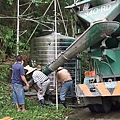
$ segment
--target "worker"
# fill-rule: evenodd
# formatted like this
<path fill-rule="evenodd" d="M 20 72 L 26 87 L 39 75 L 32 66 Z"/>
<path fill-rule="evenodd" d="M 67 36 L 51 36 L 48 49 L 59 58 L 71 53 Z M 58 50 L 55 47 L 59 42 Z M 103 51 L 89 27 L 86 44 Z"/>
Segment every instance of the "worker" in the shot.
<path fill-rule="evenodd" d="M 12 82 L 12 86 L 13 96 L 13 100 L 16 105 L 18 112 L 20 111 L 20 104 L 22 107 L 22 112 L 25 112 L 26 111 L 25 106 L 25 98 L 23 84 L 24 84 L 24 82 L 29 89 L 29 85 L 25 77 L 25 73 L 24 68 L 22 64 L 22 57 L 23 56 L 19 55 L 16 57 L 16 61 L 12 66 L 12 78 L 11 76 Z"/>
<path fill-rule="evenodd" d="M 56 79 L 62 83 L 62 86 L 60 92 L 60 98 L 61 102 L 65 108 L 67 107 L 66 103 L 66 99 L 65 99 L 67 91 L 70 90 L 71 95 L 72 99 L 72 103 L 74 104 L 75 100 L 74 85 L 72 78 L 69 72 L 69 71 L 62 67 L 59 67 L 56 72 Z"/>
<path fill-rule="evenodd" d="M 49 80 L 48 76 L 47 76 L 41 71 L 41 67 L 39 64 L 34 72 L 33 71 L 32 77 L 34 81 L 34 83 L 36 83 L 39 88 L 37 95 L 40 102 L 42 106 L 43 107 L 44 107 L 45 101 L 44 95 L 45 96 L 47 96 L 48 98 L 49 93 L 50 79 Z"/>

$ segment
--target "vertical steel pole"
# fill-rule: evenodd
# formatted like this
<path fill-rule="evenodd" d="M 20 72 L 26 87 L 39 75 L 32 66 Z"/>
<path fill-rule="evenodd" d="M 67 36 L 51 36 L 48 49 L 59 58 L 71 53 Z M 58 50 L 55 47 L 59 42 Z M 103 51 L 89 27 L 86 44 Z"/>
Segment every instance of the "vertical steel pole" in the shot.
<path fill-rule="evenodd" d="M 56 0 L 54 0 L 54 4 L 55 18 L 55 60 L 57 57 L 57 26 L 56 17 L 57 19 L 56 12 Z M 56 85 L 56 108 L 58 111 L 58 94 L 57 81 L 55 77 Z"/>
<path fill-rule="evenodd" d="M 19 0 L 17 0 L 17 39 L 16 46 L 17 56 L 19 52 Z"/>
<path fill-rule="evenodd" d="M 74 4 L 76 4 L 76 0 L 74 0 Z"/>

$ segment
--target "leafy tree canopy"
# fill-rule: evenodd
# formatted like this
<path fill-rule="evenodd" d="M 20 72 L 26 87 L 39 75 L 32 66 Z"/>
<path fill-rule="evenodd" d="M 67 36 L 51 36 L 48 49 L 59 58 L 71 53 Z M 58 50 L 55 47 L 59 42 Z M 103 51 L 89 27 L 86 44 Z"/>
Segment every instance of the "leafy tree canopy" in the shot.
<path fill-rule="evenodd" d="M 49 6 L 52 0 L 19 0 L 19 5 L 20 3 L 19 10 L 19 23 L 20 21 L 19 30 L 20 35 L 19 40 L 20 38 L 19 44 L 20 50 L 29 50 L 30 48 L 30 41 L 33 37 L 37 37 L 49 34 L 54 31 L 55 23 L 54 0 L 53 3 L 52 2 L 51 6 Z M 4 26 L 4 32 L 5 33 L 1 32 L 2 43 L 0 40 L 0 44 L 2 44 L 4 44 L 6 49 L 5 49 L 1 47 L 1 53 L 9 54 L 8 53 L 8 49 L 10 49 L 11 53 L 15 54 L 15 48 L 17 36 L 17 0 L 5 0 L 0 2 L 0 24 L 3 28 Z M 66 3 L 66 0 L 60 1 L 59 0 L 55 0 L 57 1 L 57 32 L 61 32 L 59 33 L 68 35 L 66 33 L 67 30 L 69 36 L 72 36 L 73 34 L 73 26 L 75 22 L 73 22 L 73 17 L 72 19 L 70 11 L 65 9 Z M 70 0 L 68 1 L 69 3 L 74 0 Z M 9 32 L 12 31 L 12 33 Z M 7 37 L 4 36 L 6 35 Z M 11 47 L 14 46 L 13 48 Z M 65 28 L 66 26 L 66 30 Z M 5 32 L 6 30 L 6 34 Z"/>

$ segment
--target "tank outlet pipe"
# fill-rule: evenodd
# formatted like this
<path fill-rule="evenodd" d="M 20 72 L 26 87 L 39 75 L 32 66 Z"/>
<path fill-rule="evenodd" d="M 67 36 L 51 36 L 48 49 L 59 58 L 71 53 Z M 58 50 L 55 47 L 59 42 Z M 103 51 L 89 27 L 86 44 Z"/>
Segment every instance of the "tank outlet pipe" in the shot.
<path fill-rule="evenodd" d="M 120 23 L 115 21 L 101 21 L 103 22 L 99 22 L 95 23 L 92 25 L 82 34 L 66 49 L 62 54 L 61 52 L 61 55 L 51 63 L 48 65 L 47 66 L 43 71 L 46 75 L 48 75 L 52 72 L 56 70 L 57 70 L 58 67 L 63 65 L 66 61 L 74 57 L 79 53 L 85 50 L 85 49 L 90 47 L 100 41 L 106 38 L 106 35 L 109 36 L 113 33 L 120 27 Z"/>

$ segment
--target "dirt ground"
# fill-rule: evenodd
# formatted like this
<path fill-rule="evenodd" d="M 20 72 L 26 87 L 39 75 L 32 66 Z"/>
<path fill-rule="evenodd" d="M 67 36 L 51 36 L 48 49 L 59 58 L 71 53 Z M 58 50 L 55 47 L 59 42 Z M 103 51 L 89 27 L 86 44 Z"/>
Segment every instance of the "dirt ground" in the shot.
<path fill-rule="evenodd" d="M 89 109 L 86 107 L 84 108 L 75 108 L 74 114 L 70 115 L 68 118 L 68 120 L 120 120 L 120 109 L 114 110 L 113 112 L 113 110 L 108 113 L 91 113 Z"/>

